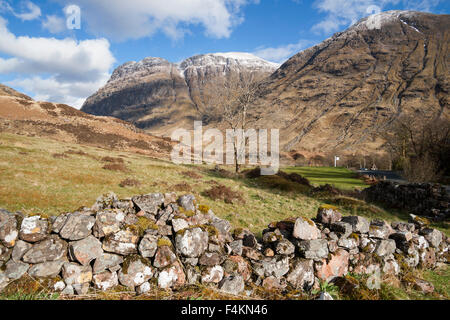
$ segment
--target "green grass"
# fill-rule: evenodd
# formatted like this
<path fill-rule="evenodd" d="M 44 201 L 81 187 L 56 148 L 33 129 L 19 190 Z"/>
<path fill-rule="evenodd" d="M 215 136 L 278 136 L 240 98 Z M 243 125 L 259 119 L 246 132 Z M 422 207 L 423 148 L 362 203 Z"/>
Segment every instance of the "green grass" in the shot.
<path fill-rule="evenodd" d="M 301 175 L 305 177 L 313 184 L 318 185 L 322 185 L 329 184 L 339 189 L 346 190 L 353 190 L 356 188 L 363 189 L 369 186 L 362 180 L 357 178 L 354 172 L 345 168 L 323 167 L 288 167 L 281 170 L 291 173 L 296 173 Z"/>

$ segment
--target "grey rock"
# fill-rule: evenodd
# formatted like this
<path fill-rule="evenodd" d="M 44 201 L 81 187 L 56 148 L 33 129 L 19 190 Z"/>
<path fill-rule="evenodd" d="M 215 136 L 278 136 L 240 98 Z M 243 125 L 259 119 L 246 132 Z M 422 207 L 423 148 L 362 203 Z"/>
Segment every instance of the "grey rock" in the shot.
<path fill-rule="evenodd" d="M 72 285 L 77 292 L 79 291 L 75 285 L 85 284 L 85 283 L 89 284 L 92 279 L 92 270 L 90 266 L 82 266 L 76 263 L 71 263 L 67 262 L 63 264 L 62 270 L 62 274 L 64 281 L 67 285 Z M 80 286 L 79 289 L 83 289 Z"/>
<path fill-rule="evenodd" d="M 168 266 L 174 263 L 177 259 L 177 258 L 171 247 L 167 246 L 164 245 L 159 247 L 156 252 L 153 264 L 156 268 L 163 268 Z"/>
<path fill-rule="evenodd" d="M 90 286 L 90 284 L 88 283 L 82 283 L 80 284 L 74 284 L 72 285 L 76 293 L 76 294 L 80 295 L 84 295 L 88 294 Z"/>
<path fill-rule="evenodd" d="M 275 250 L 277 254 L 284 255 L 290 255 L 294 253 L 295 251 L 295 246 L 289 241 L 285 239 L 283 239 L 276 244 Z"/>
<path fill-rule="evenodd" d="M 413 223 L 397 222 L 392 222 L 391 224 L 392 228 L 393 228 L 399 231 L 408 232 L 412 232 L 415 230 L 415 226 Z"/>
<path fill-rule="evenodd" d="M 72 285 L 66 285 L 64 289 L 61 292 L 62 295 L 66 295 L 70 296 L 75 294 L 75 293 L 74 289 Z"/>
<path fill-rule="evenodd" d="M 103 250 L 107 252 L 116 253 L 122 255 L 127 255 L 137 253 L 137 244 L 139 240 L 139 236 L 136 231 L 129 228 L 123 229 L 113 234 L 108 235 L 103 241 Z"/>
<path fill-rule="evenodd" d="M 31 217 L 27 217 L 23 219 L 20 230 L 19 235 L 20 239 L 32 243 L 40 241 L 45 239 L 48 235 L 49 231 L 49 227 L 48 220 L 44 219 L 39 216 L 33 216 Z"/>
<path fill-rule="evenodd" d="M 104 271 L 104 272 L 97 274 L 96 273 L 93 277 L 93 281 L 95 288 L 100 290 L 105 291 L 115 288 L 119 283 L 118 282 L 118 277 L 116 272 L 114 272 Z"/>
<path fill-rule="evenodd" d="M 82 240 L 77 241 L 69 243 L 69 253 L 72 259 L 78 262 L 83 265 L 88 265 L 93 260 L 99 257 L 103 254 L 102 243 L 98 239 L 91 235 L 86 238 Z"/>
<path fill-rule="evenodd" d="M 191 258 L 195 258 L 199 257 L 204 253 L 207 248 L 208 244 L 208 233 L 200 228 L 192 228 L 194 229 L 189 229 L 185 231 L 181 234 L 177 234 L 175 239 L 177 251 L 186 257 Z"/>
<path fill-rule="evenodd" d="M 118 266 L 123 263 L 123 259 L 120 255 L 105 253 L 103 253 L 103 254 L 96 258 L 93 268 L 93 273 L 96 274 L 101 273 L 109 269 L 111 272 L 112 270 L 111 269 Z"/>
<path fill-rule="evenodd" d="M 123 262 L 127 264 L 127 269 L 122 268 L 119 272 L 119 280 L 121 284 L 125 286 L 134 290 L 134 288 L 143 284 L 151 279 L 155 272 L 149 261 L 146 260 L 137 256 L 133 256 L 128 258 L 130 260 Z"/>
<path fill-rule="evenodd" d="M 316 218 L 318 222 L 327 225 L 338 222 L 342 219 L 342 215 L 336 208 L 326 207 L 320 207 Z"/>
<path fill-rule="evenodd" d="M 24 263 L 20 262 L 16 262 L 12 260 L 11 260 L 6 263 L 6 268 L 4 272 L 7 277 L 12 280 L 16 280 L 21 278 L 28 270 L 30 268 L 29 264 Z"/>
<path fill-rule="evenodd" d="M 69 214 L 66 221 L 59 234 L 64 239 L 72 241 L 75 241 L 83 239 L 87 237 L 92 234 L 92 229 L 95 223 L 95 217 L 91 216 L 88 212 L 76 212 L 75 213 Z"/>
<path fill-rule="evenodd" d="M 63 227 L 66 222 L 68 217 L 71 213 L 66 213 L 62 214 L 58 215 L 60 216 L 55 217 L 52 223 L 52 232 L 57 233 L 59 233 Z"/>
<path fill-rule="evenodd" d="M 294 259 L 293 267 L 287 276 L 287 281 L 295 288 L 299 290 L 303 290 L 308 291 L 311 289 L 314 284 L 315 280 L 314 273 L 313 260 L 298 259 Z"/>
<path fill-rule="evenodd" d="M 321 292 L 319 296 L 316 300 L 334 300 L 332 296 L 327 292 Z"/>
<path fill-rule="evenodd" d="M 273 276 L 277 278 L 280 278 L 289 272 L 289 258 L 281 256 L 277 256 L 270 258 L 265 258 L 258 262 L 253 262 L 253 269 L 256 274 L 262 278 L 266 277 Z"/>
<path fill-rule="evenodd" d="M 206 252 L 204 253 L 203 253 L 199 260 L 198 264 L 205 266 L 211 266 L 218 265 L 221 263 L 221 259 L 220 255 L 216 252 Z"/>
<path fill-rule="evenodd" d="M 381 257 L 389 255 L 394 253 L 396 248 L 396 244 L 394 240 L 390 239 L 386 240 L 379 240 L 377 243 L 377 245 L 375 251 L 376 254 Z"/>
<path fill-rule="evenodd" d="M 32 246 L 32 244 L 26 242 L 21 240 L 17 240 L 16 244 L 13 249 L 11 258 L 15 261 L 17 262 L 21 261 L 21 260 L 24 255 Z"/>
<path fill-rule="evenodd" d="M 369 237 L 373 238 L 382 239 L 388 239 L 390 235 L 394 232 L 391 227 L 388 223 L 382 220 L 373 220 L 370 225 L 369 230 Z"/>
<path fill-rule="evenodd" d="M 5 245 L 0 244 L 0 262 L 4 262 L 8 261 L 11 257 L 12 251 L 13 250 L 4 246 Z"/>
<path fill-rule="evenodd" d="M 312 220 L 305 218 L 299 217 L 296 221 L 294 227 L 293 233 L 293 237 L 294 237 L 301 240 L 313 240 L 318 239 L 322 236 L 320 231 Z"/>
<path fill-rule="evenodd" d="M 67 261 L 63 259 L 56 261 L 45 262 L 33 265 L 30 269 L 29 268 L 28 274 L 33 277 L 40 278 L 54 277 L 61 273 L 62 267 Z"/>
<path fill-rule="evenodd" d="M 211 267 L 208 267 L 204 270 L 202 274 L 201 281 L 203 283 L 218 283 L 222 280 L 224 275 L 224 271 L 222 267 L 220 266 L 215 266 Z"/>
<path fill-rule="evenodd" d="M 4 272 L 0 272 L 0 292 L 5 288 L 8 286 L 11 281 L 5 274 Z"/>
<path fill-rule="evenodd" d="M 413 238 L 413 236 L 411 232 L 409 231 L 396 231 L 390 235 L 390 238 L 396 241 L 396 243 L 398 242 L 407 241 L 411 241 Z"/>
<path fill-rule="evenodd" d="M 55 261 L 60 259 L 66 256 L 67 252 L 67 243 L 55 235 L 51 235 L 46 239 L 40 242 L 33 245 L 24 255 L 22 259 L 24 262 L 29 263 L 35 264 L 50 261 Z"/>
<path fill-rule="evenodd" d="M 122 210 L 114 209 L 109 209 L 98 212 L 96 216 L 96 220 L 93 229 L 93 234 L 98 238 L 106 236 L 120 231 L 121 224 L 124 222 L 126 215 Z"/>
<path fill-rule="evenodd" d="M 145 258 L 149 258 L 153 257 L 156 253 L 157 249 L 157 244 L 159 237 L 155 235 L 147 234 L 142 238 L 142 239 L 139 244 L 138 248 L 140 255 L 144 257 Z"/>
<path fill-rule="evenodd" d="M 148 194 L 135 197 L 132 198 L 133 203 L 139 208 L 139 210 L 143 211 L 148 214 L 152 215 L 156 215 L 158 211 L 158 210 L 164 202 L 164 195 L 160 193 L 151 193 L 153 194 Z"/>
<path fill-rule="evenodd" d="M 303 257 L 307 259 L 319 259 L 326 258 L 328 255 L 328 244 L 326 240 L 324 239 L 317 239 L 313 240 L 301 241 L 298 244 L 298 248 Z"/>
<path fill-rule="evenodd" d="M 16 217 L 12 214 L 0 211 L 0 243 L 4 245 L 5 247 L 12 248 L 15 244 L 18 238 L 18 229 Z"/>
<path fill-rule="evenodd" d="M 242 293 L 244 291 L 245 287 L 244 281 L 242 276 L 238 274 L 233 274 L 235 275 L 228 276 L 223 279 L 219 284 L 219 290 L 225 293 L 227 293 L 233 295 L 238 295 Z"/>
<path fill-rule="evenodd" d="M 232 241 L 229 245 L 233 254 L 238 255 L 242 255 L 243 243 L 243 241 L 241 240 L 234 240 L 236 241 Z"/>
<path fill-rule="evenodd" d="M 175 233 L 181 230 L 183 230 L 189 228 L 189 224 L 185 219 L 179 218 L 181 219 L 173 219 L 172 222 L 172 226 Z"/>
<path fill-rule="evenodd" d="M 136 290 L 137 294 L 140 295 L 145 294 L 151 291 L 151 284 L 148 282 L 144 282 L 144 283 L 137 287 Z"/>
<path fill-rule="evenodd" d="M 342 221 L 351 224 L 353 229 L 352 231 L 355 232 L 363 234 L 364 233 L 368 233 L 369 231 L 369 226 L 370 226 L 369 222 L 366 218 L 359 216 L 348 216 L 342 218 Z"/>
<path fill-rule="evenodd" d="M 425 237 L 425 238 L 433 247 L 438 248 L 443 239 L 442 233 L 439 231 L 435 229 L 429 228 L 425 228 L 420 231 L 420 233 L 421 235 Z"/>
<path fill-rule="evenodd" d="M 229 221 L 215 217 L 214 217 L 211 222 L 211 226 L 217 229 L 219 233 L 219 241 L 224 242 L 230 242 L 233 240 L 230 232 L 232 227 Z"/>
<path fill-rule="evenodd" d="M 356 249 L 358 246 L 358 242 L 356 239 L 352 238 L 342 238 L 337 242 L 338 246 L 349 250 Z"/>
<path fill-rule="evenodd" d="M 188 195 L 184 195 L 179 198 L 177 202 L 179 206 L 181 206 L 184 210 L 189 211 L 195 212 L 196 211 L 195 202 L 195 196 L 190 194 Z"/>

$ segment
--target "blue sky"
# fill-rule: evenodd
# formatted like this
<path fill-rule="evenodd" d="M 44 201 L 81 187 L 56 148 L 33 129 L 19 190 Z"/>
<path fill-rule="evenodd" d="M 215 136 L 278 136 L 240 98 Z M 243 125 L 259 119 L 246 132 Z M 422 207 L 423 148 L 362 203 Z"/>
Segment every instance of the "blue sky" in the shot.
<path fill-rule="evenodd" d="M 66 103 L 79 108 L 85 99 L 105 83 L 116 66 L 131 60 L 140 60 L 147 56 L 162 57 L 172 62 L 177 62 L 196 54 L 219 52 L 250 52 L 267 60 L 281 63 L 296 53 L 322 41 L 338 31 L 344 30 L 359 19 L 377 11 L 398 10 L 416 10 L 442 14 L 449 14 L 450 1 L 442 0 L 276 0 L 124 0 L 0 0 L 0 82 L 26 93 L 37 99 Z M 81 10 L 81 29 L 68 30 L 66 23 L 71 14 L 67 10 L 69 5 L 77 5 Z"/>

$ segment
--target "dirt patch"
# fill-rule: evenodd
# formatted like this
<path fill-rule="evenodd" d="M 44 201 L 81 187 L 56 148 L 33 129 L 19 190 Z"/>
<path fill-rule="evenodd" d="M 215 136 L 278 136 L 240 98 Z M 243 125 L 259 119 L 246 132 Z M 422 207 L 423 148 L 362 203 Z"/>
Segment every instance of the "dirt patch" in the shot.
<path fill-rule="evenodd" d="M 240 202 L 245 203 L 245 202 L 242 196 L 242 193 L 234 191 L 230 188 L 222 185 L 216 185 L 205 191 L 204 190 L 204 195 L 212 199 L 213 200 L 221 200 L 225 202 L 226 203 L 232 204 L 238 202 Z"/>
<path fill-rule="evenodd" d="M 67 154 L 63 153 L 54 153 L 56 154 L 52 154 L 52 157 L 56 159 L 65 159 L 69 158 Z"/>
<path fill-rule="evenodd" d="M 186 171 L 182 172 L 182 174 L 183 176 L 191 178 L 197 180 L 203 178 L 203 176 L 193 171 Z"/>
<path fill-rule="evenodd" d="M 130 171 L 124 164 L 120 163 L 107 163 L 109 164 L 106 164 L 101 168 L 112 171 L 129 172 Z"/>
<path fill-rule="evenodd" d="M 137 187 L 141 185 L 141 182 L 135 179 L 129 178 L 128 178 L 120 182 L 119 186 L 122 187 Z"/>
<path fill-rule="evenodd" d="M 191 186 L 185 182 L 179 184 L 177 184 L 172 187 L 172 188 L 174 191 L 183 192 L 191 192 L 192 190 Z"/>
<path fill-rule="evenodd" d="M 118 158 L 112 157 L 106 156 L 108 157 L 103 157 L 101 160 L 101 161 L 111 163 L 119 163 L 124 164 L 124 160 L 122 158 Z"/>

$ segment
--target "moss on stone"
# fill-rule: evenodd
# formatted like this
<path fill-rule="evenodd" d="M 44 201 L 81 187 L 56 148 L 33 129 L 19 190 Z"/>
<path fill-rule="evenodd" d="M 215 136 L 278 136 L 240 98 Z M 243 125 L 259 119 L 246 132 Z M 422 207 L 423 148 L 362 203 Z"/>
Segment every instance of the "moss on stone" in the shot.
<path fill-rule="evenodd" d="M 161 239 L 158 239 L 157 243 L 157 247 L 167 246 L 171 247 L 173 246 L 171 241 L 169 239 L 163 238 L 159 238 Z"/>
<path fill-rule="evenodd" d="M 320 206 L 319 209 L 320 210 L 337 210 L 339 209 L 335 206 L 327 204 L 324 204 Z"/>
<path fill-rule="evenodd" d="M 210 208 L 209 206 L 205 205 L 199 205 L 198 208 L 198 210 L 205 214 L 207 214 L 209 212 Z"/>
<path fill-rule="evenodd" d="M 124 274 L 128 274 L 128 269 L 131 264 L 131 263 L 139 261 L 145 265 L 151 267 L 151 263 L 146 259 L 139 255 L 135 254 L 134 255 L 130 255 L 124 258 L 124 261 L 122 267 L 122 273 Z"/>

